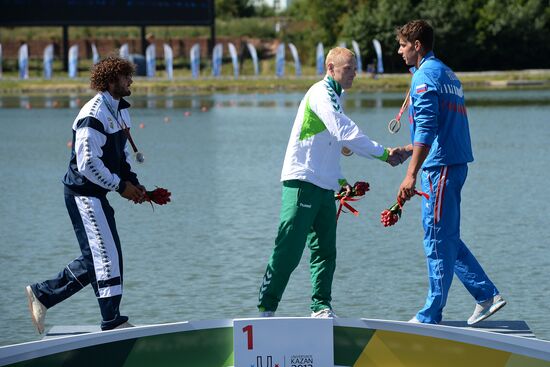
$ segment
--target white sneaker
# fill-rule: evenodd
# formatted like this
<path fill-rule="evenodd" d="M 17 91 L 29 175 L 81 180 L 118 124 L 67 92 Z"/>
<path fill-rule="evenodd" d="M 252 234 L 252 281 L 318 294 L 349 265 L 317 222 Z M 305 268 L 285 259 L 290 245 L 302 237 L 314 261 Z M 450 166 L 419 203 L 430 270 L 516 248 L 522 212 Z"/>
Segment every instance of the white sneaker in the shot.
<path fill-rule="evenodd" d="M 507 302 L 503 298 L 501 295 L 497 295 L 488 300 L 477 304 L 471 317 L 467 321 L 467 325 L 473 325 L 489 317 L 505 306 Z"/>
<path fill-rule="evenodd" d="M 408 323 L 410 323 L 421 324 L 421 323 L 416 317 L 415 315 L 414 317 L 409 320 Z"/>
<path fill-rule="evenodd" d="M 326 308 L 316 312 L 312 312 L 311 315 L 312 318 L 336 318 L 338 317 L 334 312 L 333 310 L 329 308 Z"/>
<path fill-rule="evenodd" d="M 275 315 L 275 311 L 260 311 L 259 313 L 259 317 L 274 317 Z"/>
<path fill-rule="evenodd" d="M 44 331 L 44 323 L 47 309 L 38 299 L 34 294 L 29 284 L 25 289 L 28 300 L 29 311 L 30 311 L 32 321 L 38 332 L 41 335 Z"/>

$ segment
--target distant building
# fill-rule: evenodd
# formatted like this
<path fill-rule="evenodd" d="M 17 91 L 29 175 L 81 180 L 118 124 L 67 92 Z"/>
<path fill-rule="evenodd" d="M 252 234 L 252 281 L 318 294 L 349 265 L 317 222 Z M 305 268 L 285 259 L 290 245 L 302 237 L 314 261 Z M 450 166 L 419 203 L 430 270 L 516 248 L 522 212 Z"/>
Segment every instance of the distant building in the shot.
<path fill-rule="evenodd" d="M 273 8 L 276 12 L 286 10 L 290 5 L 292 1 L 293 0 L 253 0 L 254 5 L 266 5 Z"/>

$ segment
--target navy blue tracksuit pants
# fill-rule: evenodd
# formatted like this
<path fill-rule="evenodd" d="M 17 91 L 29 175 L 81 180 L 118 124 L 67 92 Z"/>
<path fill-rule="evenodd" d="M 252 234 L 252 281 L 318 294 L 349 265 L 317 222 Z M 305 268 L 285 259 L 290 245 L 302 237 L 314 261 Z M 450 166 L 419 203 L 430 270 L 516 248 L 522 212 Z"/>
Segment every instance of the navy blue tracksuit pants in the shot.
<path fill-rule="evenodd" d="M 112 329 L 128 320 L 127 316 L 120 316 L 119 307 L 122 295 L 122 255 L 120 242 L 117 232 L 113 209 L 105 197 L 76 196 L 65 192 L 65 202 L 81 251 L 81 255 L 70 263 L 53 278 L 42 282 L 31 285 L 33 292 L 44 306 L 49 308 L 68 298 L 89 284 L 91 284 L 98 300 L 102 318 L 101 329 L 106 330 Z"/>

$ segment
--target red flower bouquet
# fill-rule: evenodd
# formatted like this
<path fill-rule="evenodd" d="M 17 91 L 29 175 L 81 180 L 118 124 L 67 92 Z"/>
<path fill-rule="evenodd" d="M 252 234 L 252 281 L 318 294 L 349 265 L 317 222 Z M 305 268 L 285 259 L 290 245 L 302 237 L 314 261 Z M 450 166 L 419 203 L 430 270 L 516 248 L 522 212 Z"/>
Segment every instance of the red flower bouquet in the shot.
<path fill-rule="evenodd" d="M 160 205 L 164 205 L 171 201 L 171 192 L 163 188 L 158 187 L 154 190 L 145 192 L 145 201 L 149 202 L 153 208 L 154 210 L 153 203 Z M 138 203 L 137 200 L 136 203 Z"/>
<path fill-rule="evenodd" d="M 170 196 L 171 198 L 171 192 L 163 188 L 157 187 L 155 190 L 151 191 L 146 191 L 146 201 L 153 202 L 159 205 L 164 205 L 171 201 Z"/>
<path fill-rule="evenodd" d="M 354 185 L 351 192 L 347 197 L 351 197 L 364 196 L 366 192 L 370 190 L 370 188 L 369 183 L 360 181 L 359 181 L 354 184 Z M 344 197 L 345 197 L 346 190 L 343 186 L 340 191 L 340 192 L 335 195 L 335 199 L 339 200 L 340 199 Z"/>
<path fill-rule="evenodd" d="M 366 192 L 370 190 L 370 188 L 369 183 L 365 182 L 357 181 L 353 187 L 352 192 L 352 196 L 364 196 Z"/>
<path fill-rule="evenodd" d="M 397 202 L 388 209 L 384 210 L 381 214 L 381 223 L 386 227 L 394 225 L 399 219 L 402 213 L 402 206 L 398 199 L 398 202 Z"/>
<path fill-rule="evenodd" d="M 398 221 L 401 216 L 404 202 L 399 198 L 398 198 L 397 202 L 388 209 L 384 210 L 381 214 L 381 218 L 380 220 L 382 224 L 386 227 L 391 226 L 398 222 Z M 421 196 L 426 197 L 424 198 L 429 199 L 429 195 L 423 192 L 415 190 L 415 194 Z"/>
<path fill-rule="evenodd" d="M 342 188 L 339 193 L 335 194 L 335 199 L 340 201 L 339 207 L 337 212 L 336 219 L 338 220 L 339 216 L 342 211 L 342 208 L 345 207 L 352 213 L 357 217 L 360 213 L 347 202 L 350 201 L 358 201 L 359 199 L 358 197 L 364 196 L 366 192 L 370 189 L 369 183 L 365 182 L 357 181 L 354 185 L 350 194 L 346 196 L 346 189 Z"/>

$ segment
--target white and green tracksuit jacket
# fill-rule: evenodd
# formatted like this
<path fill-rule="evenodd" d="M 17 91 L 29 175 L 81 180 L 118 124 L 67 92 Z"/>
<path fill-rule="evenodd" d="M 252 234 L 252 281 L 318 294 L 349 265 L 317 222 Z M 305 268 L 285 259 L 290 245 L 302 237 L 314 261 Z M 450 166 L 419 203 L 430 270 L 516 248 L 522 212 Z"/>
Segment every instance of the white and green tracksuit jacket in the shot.
<path fill-rule="evenodd" d="M 328 76 L 313 85 L 308 91 L 301 102 L 294 123 L 287 148 L 280 181 L 293 180 L 300 180 L 309 182 L 321 188 L 338 191 L 345 180 L 341 172 L 340 164 L 341 150 L 344 146 L 361 156 L 371 158 L 376 158 L 386 161 L 388 156 L 388 151 L 381 145 L 367 137 L 352 120 L 345 115 L 342 106 L 341 96 L 343 91 L 341 85 Z"/>

